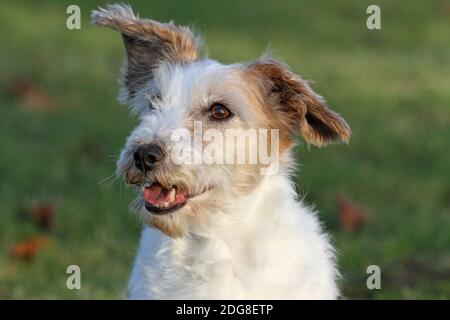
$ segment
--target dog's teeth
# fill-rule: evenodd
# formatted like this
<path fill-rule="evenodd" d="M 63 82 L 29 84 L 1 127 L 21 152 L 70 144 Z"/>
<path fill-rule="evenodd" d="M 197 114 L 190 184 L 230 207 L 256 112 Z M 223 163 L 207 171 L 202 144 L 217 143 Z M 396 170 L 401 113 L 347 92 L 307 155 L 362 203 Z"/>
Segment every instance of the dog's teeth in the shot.
<path fill-rule="evenodd" d="M 172 188 L 169 195 L 169 199 L 168 201 L 169 203 L 175 201 L 175 198 L 176 192 L 175 188 Z"/>

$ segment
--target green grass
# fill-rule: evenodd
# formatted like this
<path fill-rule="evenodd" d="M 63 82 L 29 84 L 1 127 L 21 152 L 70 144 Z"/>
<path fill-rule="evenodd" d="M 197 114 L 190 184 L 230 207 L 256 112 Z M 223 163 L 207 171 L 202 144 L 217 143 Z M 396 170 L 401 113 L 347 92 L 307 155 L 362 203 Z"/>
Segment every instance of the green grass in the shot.
<path fill-rule="evenodd" d="M 348 298 L 450 298 L 450 6 L 444 1 L 236 1 L 202 1 L 178 2 L 167 1 L 130 2 L 141 15 L 165 21 L 172 19 L 181 24 L 193 24 L 205 34 L 209 55 L 224 62 L 256 59 L 270 44 L 275 57 L 283 59 L 305 78 L 315 80 L 314 89 L 326 97 L 331 107 L 343 114 L 353 129 L 353 136 L 349 146 L 334 146 L 324 149 L 298 147 L 298 156 L 303 168 L 298 175 L 299 189 L 309 203 L 315 204 L 338 249 L 343 291 Z M 82 31 L 68 31 L 65 27 L 65 8 L 74 1 L 41 1 L 37 3 L 18 1 L 1 10 L 0 96 L 0 298 L 120 298 L 128 277 L 141 226 L 127 207 L 133 193 L 117 183 L 98 183 L 115 171 L 115 159 L 128 133 L 136 122 L 115 99 L 117 89 L 116 78 L 123 56 L 120 38 L 116 33 L 89 25 L 89 11 L 98 5 L 90 1 L 77 1 L 82 11 Z M 55 100 L 57 106 L 49 111 L 31 111 L 5 89 L 19 78 L 30 79 Z M 341 231 L 334 198 L 338 192 L 371 211 L 375 218 L 361 230 L 349 233 Z M 22 261 L 10 256 L 10 249 L 15 243 L 37 234 L 49 235 L 53 240 L 52 244 L 41 250 L 32 262 Z M 55 207 L 55 223 L 51 231 L 40 230 L 29 217 L 27 209 L 37 203 L 52 203 Z M 367 5 L 378 3 L 382 9 L 382 31 L 368 31 L 365 26 Z M 365 288 L 366 266 L 376 264 L 382 268 L 382 289 L 370 291 Z M 78 264 L 82 271 L 82 290 L 66 290 L 66 266 Z"/>

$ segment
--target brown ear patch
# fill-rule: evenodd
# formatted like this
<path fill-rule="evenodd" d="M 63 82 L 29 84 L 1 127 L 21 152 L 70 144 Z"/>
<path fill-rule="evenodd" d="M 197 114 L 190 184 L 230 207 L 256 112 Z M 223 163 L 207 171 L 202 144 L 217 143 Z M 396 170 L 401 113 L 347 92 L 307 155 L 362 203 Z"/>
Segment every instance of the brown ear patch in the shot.
<path fill-rule="evenodd" d="M 252 64 L 247 68 L 251 73 L 259 78 L 268 101 L 275 105 L 269 106 L 276 111 L 280 122 L 293 131 L 299 130 L 300 134 L 304 137 L 306 141 L 317 146 L 321 146 L 338 141 L 348 142 L 351 134 L 351 130 L 343 118 L 338 114 L 330 109 L 325 105 L 324 100 L 311 89 L 307 83 L 298 76 L 294 74 L 284 65 L 272 60 L 264 60 Z"/>
<path fill-rule="evenodd" d="M 124 66 L 121 82 L 128 94 L 124 100 L 128 99 L 145 83 L 152 78 L 154 69 L 162 62 L 185 63 L 197 60 L 199 55 L 200 40 L 187 27 L 177 26 L 172 23 L 162 23 L 147 19 L 142 19 L 134 15 L 132 10 L 129 6 L 116 4 L 114 5 L 108 5 L 106 9 L 100 8 L 91 13 L 92 23 L 101 26 L 109 27 L 122 33 L 127 56 L 126 62 Z"/>
<path fill-rule="evenodd" d="M 334 140 L 338 139 L 338 135 L 336 131 L 331 129 L 322 120 L 317 117 L 312 116 L 312 115 L 308 113 L 304 116 L 309 125 L 315 128 L 315 129 L 319 135 L 319 136 L 323 136 L 326 140 Z"/>
<path fill-rule="evenodd" d="M 328 108 L 321 97 L 316 94 L 306 85 L 305 90 L 309 92 L 309 94 L 303 96 L 302 101 L 305 105 L 300 108 L 305 108 L 306 112 L 303 118 L 300 118 L 300 131 L 307 141 L 317 146 L 321 146 L 335 142 L 341 142 L 348 143 L 351 134 L 351 130 L 345 120 L 337 113 Z"/>

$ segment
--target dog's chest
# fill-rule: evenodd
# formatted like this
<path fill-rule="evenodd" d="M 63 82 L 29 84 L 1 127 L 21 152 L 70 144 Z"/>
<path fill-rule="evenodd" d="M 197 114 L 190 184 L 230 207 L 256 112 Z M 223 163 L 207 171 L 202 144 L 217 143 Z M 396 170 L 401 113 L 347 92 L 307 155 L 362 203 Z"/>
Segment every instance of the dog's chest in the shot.
<path fill-rule="evenodd" d="M 293 261 L 288 259 L 280 260 L 270 259 L 271 253 L 262 241 L 258 245 L 258 239 L 248 240 L 232 243 L 227 243 L 222 240 L 198 240 L 188 244 L 183 248 L 177 248 L 171 252 L 175 255 L 160 257 L 159 264 L 167 267 L 158 271 L 162 273 L 157 277 L 166 282 L 162 287 L 170 288 L 170 295 L 175 298 L 188 296 L 197 299 L 212 298 L 216 299 L 233 297 L 245 299 L 250 297 L 257 298 L 266 298 L 276 296 L 286 296 L 287 292 L 292 292 L 292 283 L 286 276 L 286 272 L 293 268 Z"/>
<path fill-rule="evenodd" d="M 147 257 L 153 262 L 140 260 L 146 266 L 146 272 L 151 274 L 149 278 L 149 286 L 152 292 L 152 298 L 229 299 L 245 299 L 284 298 L 294 296 L 299 287 L 298 282 L 304 267 L 299 261 L 299 244 L 291 245 L 298 242 L 290 231 L 285 230 L 258 232 L 237 227 L 228 237 L 208 238 L 172 239 L 165 243 L 156 255 Z"/>

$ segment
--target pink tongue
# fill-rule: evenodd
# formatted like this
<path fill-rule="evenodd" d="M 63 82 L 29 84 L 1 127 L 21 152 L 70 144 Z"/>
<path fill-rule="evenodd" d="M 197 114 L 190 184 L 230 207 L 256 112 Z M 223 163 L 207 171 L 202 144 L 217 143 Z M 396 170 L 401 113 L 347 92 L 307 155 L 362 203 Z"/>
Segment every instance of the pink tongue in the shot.
<path fill-rule="evenodd" d="M 160 205 L 165 203 L 169 201 L 170 192 L 171 190 L 166 189 L 158 183 L 154 183 L 149 187 L 144 188 L 144 199 L 148 202 L 152 204 Z M 185 191 L 176 190 L 175 199 L 174 203 L 182 203 L 186 200 L 187 196 Z"/>
<path fill-rule="evenodd" d="M 169 195 L 170 192 L 159 184 L 157 183 L 153 183 L 150 187 L 146 187 L 144 191 L 144 199 L 148 202 L 152 204 L 162 204 L 168 201 Z"/>

